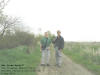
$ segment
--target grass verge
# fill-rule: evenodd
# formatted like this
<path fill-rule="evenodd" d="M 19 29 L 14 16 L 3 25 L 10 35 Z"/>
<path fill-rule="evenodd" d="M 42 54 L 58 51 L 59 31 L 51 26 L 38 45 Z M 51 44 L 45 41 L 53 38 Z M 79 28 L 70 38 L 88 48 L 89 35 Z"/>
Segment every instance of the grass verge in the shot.
<path fill-rule="evenodd" d="M 36 47 L 33 51 L 32 50 L 30 54 L 27 54 L 27 49 L 29 49 L 25 46 L 22 46 L 18 47 L 11 49 L 0 50 L 0 67 L 1 65 L 0 72 L 1 70 L 0 74 L 1 73 L 0 75 L 36 75 L 36 69 L 40 62 L 40 56 L 41 58 L 40 52 L 38 47 Z M 2 70 L 7 70 L 5 72 Z M 21 69 L 20 70 L 20 71 L 17 70 Z M 12 65 L 14 66 L 11 66 Z M 8 70 L 10 71 L 7 71 Z"/>
<path fill-rule="evenodd" d="M 71 59 L 77 63 L 82 65 L 92 72 L 96 75 L 100 75 L 100 65 L 98 64 L 93 63 L 93 56 L 92 58 L 88 56 L 90 55 L 89 54 L 84 52 L 83 51 L 79 49 L 80 50 L 76 49 L 70 50 L 64 49 L 64 51 L 63 51 L 65 55 L 66 55 L 71 58 Z"/>

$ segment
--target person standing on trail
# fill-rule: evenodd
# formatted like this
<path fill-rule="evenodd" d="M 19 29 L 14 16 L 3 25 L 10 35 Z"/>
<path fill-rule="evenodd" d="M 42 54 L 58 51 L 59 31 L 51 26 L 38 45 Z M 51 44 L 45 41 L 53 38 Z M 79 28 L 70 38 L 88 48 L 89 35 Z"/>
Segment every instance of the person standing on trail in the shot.
<path fill-rule="evenodd" d="M 61 54 L 64 47 L 64 40 L 62 36 L 61 37 L 61 33 L 59 29 L 57 32 L 57 36 L 53 41 L 55 49 L 56 62 L 56 65 L 59 67 L 61 67 L 62 59 L 61 58 L 62 54 Z"/>
<path fill-rule="evenodd" d="M 45 65 L 50 66 L 49 62 L 50 56 L 50 48 L 51 40 L 48 36 L 48 32 L 45 32 L 44 35 L 45 36 L 41 39 L 40 44 L 40 50 L 42 53 L 42 57 L 41 66 L 47 66 Z"/>

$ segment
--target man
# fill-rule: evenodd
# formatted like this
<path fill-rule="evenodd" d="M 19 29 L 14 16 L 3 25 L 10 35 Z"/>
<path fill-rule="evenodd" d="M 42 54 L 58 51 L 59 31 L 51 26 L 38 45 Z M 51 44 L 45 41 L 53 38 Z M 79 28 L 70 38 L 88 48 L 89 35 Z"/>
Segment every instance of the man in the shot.
<path fill-rule="evenodd" d="M 55 47 L 55 51 L 56 61 L 56 65 L 59 67 L 61 67 L 61 64 L 62 62 L 61 58 L 62 54 L 61 56 L 62 50 L 64 47 L 64 40 L 62 36 L 61 37 L 61 33 L 58 29 L 57 34 L 57 36 L 54 40 L 53 42 Z"/>
<path fill-rule="evenodd" d="M 51 40 L 48 36 L 48 32 L 45 32 L 44 37 L 41 39 L 40 44 L 41 42 L 40 46 L 40 50 L 42 53 L 42 57 L 41 66 L 46 66 L 44 65 L 50 66 L 49 62 L 50 56 L 50 48 Z"/>

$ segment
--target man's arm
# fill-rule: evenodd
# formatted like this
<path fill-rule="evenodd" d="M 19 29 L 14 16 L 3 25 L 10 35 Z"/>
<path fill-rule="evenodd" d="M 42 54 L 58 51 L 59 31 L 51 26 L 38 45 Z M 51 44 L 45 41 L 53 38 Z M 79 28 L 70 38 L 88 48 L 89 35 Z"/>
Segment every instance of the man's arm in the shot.
<path fill-rule="evenodd" d="M 62 38 L 61 47 L 62 50 L 64 47 L 64 38 Z"/>

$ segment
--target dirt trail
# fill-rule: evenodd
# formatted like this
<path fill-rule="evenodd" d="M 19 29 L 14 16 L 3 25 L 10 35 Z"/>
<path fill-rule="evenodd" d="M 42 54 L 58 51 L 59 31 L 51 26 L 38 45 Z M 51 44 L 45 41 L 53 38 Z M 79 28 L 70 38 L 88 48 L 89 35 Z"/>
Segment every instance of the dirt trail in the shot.
<path fill-rule="evenodd" d="M 41 75 L 93 75 L 93 74 L 83 67 L 81 65 L 77 64 L 71 60 L 71 59 L 66 56 L 67 55 L 62 54 L 63 64 L 62 62 L 62 67 L 60 68 L 56 67 L 55 64 L 56 63 L 55 60 L 54 51 L 51 52 L 51 57 L 50 62 L 51 66 L 47 67 L 48 66 L 42 67 L 44 66 L 40 66 L 37 68 L 41 71 L 36 74 Z"/>

